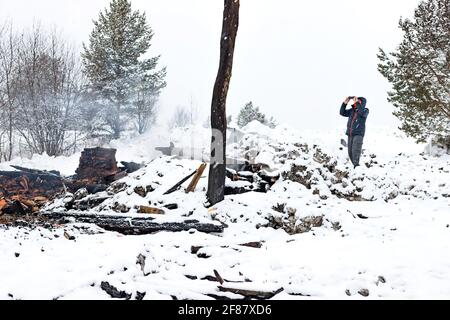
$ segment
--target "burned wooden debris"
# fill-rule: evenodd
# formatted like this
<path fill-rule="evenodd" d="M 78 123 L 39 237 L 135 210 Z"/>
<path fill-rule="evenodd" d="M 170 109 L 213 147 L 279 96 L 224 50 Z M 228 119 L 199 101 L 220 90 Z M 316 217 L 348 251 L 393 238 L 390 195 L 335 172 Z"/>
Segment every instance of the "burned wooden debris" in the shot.
<path fill-rule="evenodd" d="M 143 164 L 139 164 L 134 162 L 129 162 L 121 161 L 123 168 L 128 174 L 131 174 L 138 171 L 144 167 L 144 165 Z"/>
<path fill-rule="evenodd" d="M 0 213 L 7 214 L 30 214 L 39 211 L 46 202 L 57 194 L 64 192 L 65 188 L 63 179 L 55 173 L 29 169 L 19 167 L 15 167 L 18 171 L 0 171 Z"/>
<path fill-rule="evenodd" d="M 271 299 L 280 293 L 284 291 L 284 287 L 274 291 L 264 291 L 250 290 L 234 288 L 230 286 L 230 287 L 219 286 L 218 289 L 222 292 L 228 292 L 243 296 L 247 299 L 266 300 Z"/>
<path fill-rule="evenodd" d="M 256 242 L 252 242 L 241 244 L 240 244 L 237 246 L 252 248 L 257 249 L 261 249 L 263 246 L 263 242 L 259 241 L 254 241 Z M 196 255 L 198 254 L 200 250 L 201 250 L 206 247 L 204 246 L 191 246 L 191 254 Z M 224 246 L 220 247 L 222 248 L 228 248 L 231 246 L 226 245 Z M 236 250 L 238 250 L 237 248 Z"/>
<path fill-rule="evenodd" d="M 199 181 L 203 174 L 207 166 L 206 162 L 205 164 L 204 162 L 198 169 L 193 177 L 192 181 L 191 182 L 185 191 L 187 193 L 194 192 L 199 182 Z"/>
<path fill-rule="evenodd" d="M 161 209 L 157 208 L 150 207 L 146 206 L 139 206 L 138 209 L 138 213 L 143 214 L 163 215 L 165 214 L 165 211 Z"/>
<path fill-rule="evenodd" d="M 164 193 L 164 195 L 168 195 L 173 193 L 179 190 L 184 183 L 194 176 L 197 172 L 197 170 L 195 171 L 186 177 L 184 178 L 174 186 L 168 190 L 168 191 Z"/>
<path fill-rule="evenodd" d="M 134 218 L 119 216 L 111 216 L 91 214 L 61 213 L 49 212 L 51 213 L 43 213 L 44 216 L 50 220 L 63 224 L 73 222 L 94 224 L 108 231 L 112 231 L 127 235 L 141 235 L 150 234 L 162 231 L 176 232 L 187 231 L 194 229 L 200 232 L 209 233 L 222 233 L 224 229 L 223 225 L 208 223 L 202 223 L 197 220 L 186 220 L 182 222 L 176 222 L 162 223 L 154 222 L 154 218 L 150 217 L 140 218 Z"/>
<path fill-rule="evenodd" d="M 194 192 L 197 185 L 205 170 L 208 164 L 204 163 L 198 168 L 198 169 L 189 175 L 184 178 L 166 192 L 165 191 L 164 195 L 168 195 L 173 193 L 181 189 L 182 185 L 190 179 L 192 178 L 192 180 L 188 187 L 186 188 L 185 192 L 187 193 Z"/>
<path fill-rule="evenodd" d="M 280 174 L 274 174 L 272 175 L 264 171 L 265 170 L 258 171 L 259 167 L 255 165 L 250 166 L 246 168 L 251 171 L 244 171 L 238 172 L 231 169 L 227 169 L 226 174 L 228 179 L 229 179 L 233 182 L 242 182 L 245 184 L 226 184 L 225 191 L 225 195 L 233 195 L 246 193 L 251 192 L 255 192 L 266 193 L 280 178 Z"/>
<path fill-rule="evenodd" d="M 78 169 L 76 171 L 76 180 L 86 180 L 100 182 L 105 182 L 106 178 L 113 176 L 120 172 L 120 171 L 117 165 L 116 156 L 116 149 L 93 148 L 91 149 L 86 149 L 82 152 Z"/>
<path fill-rule="evenodd" d="M 113 298 L 117 299 L 121 299 L 130 300 L 132 296 L 132 295 L 127 293 L 124 291 L 119 291 L 118 289 L 107 282 L 102 282 L 100 288 Z"/>
<path fill-rule="evenodd" d="M 214 270 L 214 274 L 218 282 L 222 285 L 223 285 L 225 281 L 224 280 L 218 272 L 217 270 Z"/>
<path fill-rule="evenodd" d="M 144 166 L 133 162 L 122 162 L 121 166 L 116 162 L 116 149 L 94 148 L 84 149 L 80 158 L 80 162 L 75 175 L 66 178 L 56 171 L 47 171 L 14 166 L 15 171 L 0 171 L 0 215 L 20 216 L 42 214 L 48 219 L 57 223 L 73 219 L 78 222 L 93 223 L 107 230 L 116 231 L 126 234 L 146 234 L 161 231 L 186 231 L 193 229 L 203 232 L 223 232 L 224 226 L 212 224 L 202 224 L 197 221 L 187 221 L 180 223 L 156 224 L 148 217 L 140 219 L 117 218 L 93 215 L 82 215 L 72 216 L 65 212 L 84 213 L 102 205 L 114 195 L 127 189 L 127 184 L 117 181 Z M 227 175 L 232 182 L 240 181 L 249 183 L 244 187 L 237 188 L 232 185 L 226 187 L 227 194 L 233 194 L 249 192 L 266 192 L 278 180 L 279 176 L 267 174 L 260 165 L 253 165 L 244 161 L 240 162 L 234 159 L 228 159 L 229 163 L 236 163 L 241 171 L 228 170 Z M 183 179 L 164 194 L 167 195 L 181 189 L 186 182 L 191 179 L 184 191 L 187 193 L 194 192 L 207 167 L 205 162 L 199 168 Z M 165 215 L 167 210 L 179 210 L 179 204 L 175 203 L 165 204 L 161 202 L 135 207 L 136 212 L 145 215 Z M 134 192 L 144 198 L 150 193 L 155 191 L 155 186 L 138 186 L 134 187 Z M 52 208 L 58 212 L 50 216 L 42 211 L 45 205 L 58 198 L 62 203 Z M 118 213 L 128 213 L 134 209 L 119 203 L 111 203 L 109 208 Z M 171 149 L 176 147 L 171 145 Z"/>
<path fill-rule="evenodd" d="M 87 209 L 102 201 L 101 197 L 85 199 L 89 194 L 98 194 L 107 190 L 112 183 L 141 167 L 139 164 L 125 162 L 121 164 L 125 167 L 118 167 L 115 155 L 116 149 L 95 148 L 84 150 L 80 159 L 80 164 L 74 176 L 65 178 L 57 171 L 48 171 L 26 168 L 18 166 L 11 166 L 17 171 L 0 171 L 0 213 L 7 214 L 30 214 L 39 212 L 45 204 L 60 195 L 65 193 L 74 194 L 74 200 L 67 199 L 67 209 L 76 209 L 80 210 Z"/>
<path fill-rule="evenodd" d="M 19 171 L 43 175 L 47 175 L 49 174 L 54 175 L 60 177 L 61 175 L 59 171 L 53 170 L 49 171 L 25 168 L 20 166 L 12 165 L 11 166 L 11 167 L 18 170 Z"/>
<path fill-rule="evenodd" d="M 64 190 L 64 186 L 63 179 L 59 176 L 52 173 L 41 171 L 35 171 L 27 168 L 26 171 L 0 171 L 0 197 L 4 198 L 8 198 L 12 196 L 34 197 L 41 196 L 49 197 Z"/>
<path fill-rule="evenodd" d="M 251 248 L 260 249 L 261 249 L 263 245 L 263 242 L 257 241 L 259 242 L 251 242 L 239 245 L 242 246 Z"/>

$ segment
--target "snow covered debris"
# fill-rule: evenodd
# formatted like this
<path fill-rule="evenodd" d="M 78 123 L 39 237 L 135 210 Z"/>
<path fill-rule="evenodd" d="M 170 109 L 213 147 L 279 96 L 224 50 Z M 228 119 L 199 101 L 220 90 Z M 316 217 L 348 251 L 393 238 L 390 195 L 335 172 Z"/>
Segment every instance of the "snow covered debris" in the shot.
<path fill-rule="evenodd" d="M 184 190 L 188 182 L 178 191 L 165 195 L 167 190 L 199 167 L 201 161 L 163 156 L 148 162 L 142 169 L 115 183 L 102 193 L 66 195 L 47 206 L 46 211 L 54 213 L 130 219 L 148 219 L 156 224 L 176 223 L 192 220 L 225 227 L 222 233 L 209 234 L 192 229 L 175 232 L 164 231 L 140 236 L 130 236 L 108 231 L 91 224 L 75 222 L 57 226 L 44 222 L 38 225 L 10 223 L 0 227 L 0 299 L 212 299 L 223 298 L 242 299 L 246 295 L 256 299 L 389 299 L 450 298 L 450 256 L 442 253 L 450 251 L 450 156 L 435 158 L 426 155 L 403 137 L 380 131 L 377 137 L 367 135 L 361 168 L 354 170 L 348 160 L 347 151 L 337 144 L 341 137 L 334 133 L 299 133 L 283 125 L 272 129 L 252 123 L 243 130 L 242 139 L 228 146 L 234 157 L 258 168 L 257 172 L 231 171 L 226 185 L 233 188 L 250 188 L 255 175 L 273 180 L 268 190 L 230 195 L 221 203 L 209 209 L 204 207 L 207 184 L 207 170 L 201 178 L 195 192 L 186 194 Z M 142 206 L 162 210 L 164 214 L 143 214 Z M 233 175 L 248 179 L 233 181 Z"/>

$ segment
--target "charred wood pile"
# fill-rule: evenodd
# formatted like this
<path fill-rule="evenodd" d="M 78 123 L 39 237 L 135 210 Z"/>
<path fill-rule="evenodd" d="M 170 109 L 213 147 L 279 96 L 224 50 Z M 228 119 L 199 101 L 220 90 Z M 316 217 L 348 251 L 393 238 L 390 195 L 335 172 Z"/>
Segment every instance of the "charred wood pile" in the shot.
<path fill-rule="evenodd" d="M 156 216 L 166 215 L 167 210 L 177 210 L 179 206 L 175 203 L 165 204 L 150 203 L 150 206 L 128 207 L 120 203 L 111 206 L 112 211 L 125 214 L 134 209 L 140 216 L 132 217 L 108 216 L 106 211 L 101 214 L 91 214 L 106 202 L 127 188 L 127 184 L 119 180 L 140 169 L 144 166 L 131 162 L 122 162 L 119 166 L 116 160 L 116 149 L 93 148 L 83 150 L 75 175 L 68 177 L 62 176 L 58 171 L 47 171 L 14 166 L 15 171 L 0 171 L 0 223 L 33 218 L 38 222 L 40 218 L 58 225 L 70 222 L 91 223 L 99 226 L 106 230 L 119 232 L 128 235 L 134 235 L 145 234 L 162 231 L 187 231 L 193 229 L 207 233 L 221 233 L 224 227 L 220 224 L 208 223 L 201 223 L 194 219 L 173 223 L 158 223 L 154 221 Z M 224 192 L 229 195 L 251 192 L 267 192 L 270 188 L 280 177 L 266 172 L 264 165 L 253 164 L 233 159 L 227 159 L 227 184 Z M 203 162 L 197 170 L 191 173 L 163 194 L 168 195 L 182 189 L 186 194 L 196 191 L 199 182 L 207 168 L 207 164 Z M 150 192 L 154 191 L 152 186 L 134 188 L 134 192 L 144 197 Z"/>
<path fill-rule="evenodd" d="M 64 177 L 54 170 L 50 172 L 19 167 L 14 167 L 17 171 L 0 172 L 0 224 L 13 225 L 17 221 L 34 221 L 38 224 L 43 221 L 56 225 L 62 225 L 73 222 L 94 224 L 106 230 L 118 232 L 127 235 L 139 235 L 165 231 L 173 232 L 188 231 L 192 229 L 207 233 L 218 233 L 223 232 L 224 226 L 220 224 L 208 223 L 202 223 L 194 219 L 188 219 L 175 222 L 157 223 L 152 215 L 164 215 L 165 211 L 160 208 L 141 206 L 138 211 L 143 217 L 110 216 L 99 214 L 92 214 L 88 211 L 101 204 L 122 189 L 115 190 L 117 186 L 115 182 L 140 169 L 142 165 L 130 162 L 121 162 L 122 166 L 118 166 L 116 159 L 116 150 L 112 149 L 95 148 L 83 150 L 75 176 Z M 45 212 L 44 206 L 56 198 L 62 199 L 65 205 L 65 212 Z M 199 181 L 207 165 L 203 163 L 199 169 L 189 176 L 194 178 L 184 192 L 194 192 Z M 178 208 L 178 204 L 172 204 L 164 208 L 168 210 Z M 181 183 L 172 189 L 175 191 L 181 188 Z"/>
<path fill-rule="evenodd" d="M 58 171 L 47 171 L 25 168 L 17 166 L 11 166 L 17 171 L 0 171 L 0 214 L 30 214 L 38 212 L 48 201 L 52 200 L 56 197 L 67 192 L 74 193 L 81 189 L 86 189 L 88 193 L 94 194 L 106 190 L 111 183 L 120 179 L 131 173 L 140 169 L 141 165 L 134 163 L 122 162 L 123 168 L 117 165 L 115 149 L 95 148 L 84 150 L 80 159 L 80 163 L 75 175 L 71 177 L 63 177 Z"/>
<path fill-rule="evenodd" d="M 0 214 L 11 214 L 15 213 L 22 214 L 33 213 L 39 211 L 41 207 L 57 194 L 64 192 L 65 188 L 63 179 L 58 172 L 50 172 L 17 167 L 13 168 L 19 171 L 0 171 Z"/>

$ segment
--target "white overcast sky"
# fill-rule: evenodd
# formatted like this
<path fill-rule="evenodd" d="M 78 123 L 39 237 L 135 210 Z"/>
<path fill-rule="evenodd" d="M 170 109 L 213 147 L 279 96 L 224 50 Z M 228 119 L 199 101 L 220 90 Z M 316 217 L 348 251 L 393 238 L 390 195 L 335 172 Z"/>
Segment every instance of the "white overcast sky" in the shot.
<path fill-rule="evenodd" d="M 377 126 L 395 126 L 396 121 L 392 114 L 392 108 L 386 101 L 389 85 L 377 71 L 377 51 L 380 46 L 390 51 L 401 42 L 402 33 L 398 28 L 399 17 L 411 17 L 420 0 L 316 0 L 312 1 L 292 0 L 241 0 L 241 21 L 235 54 L 235 63 L 228 104 L 228 113 L 235 114 L 242 105 L 251 100 L 265 112 L 276 117 L 279 121 L 300 128 L 325 128 L 345 126 L 345 121 L 339 118 L 338 110 L 344 97 L 348 95 L 367 96 L 371 115 L 370 121 Z M 191 102 L 204 112 L 205 120 L 210 107 L 213 86 L 218 67 L 220 36 L 222 22 L 223 0 L 132 0 L 134 8 L 146 11 L 155 35 L 151 51 L 153 55 L 162 54 L 161 63 L 168 68 L 168 83 L 161 100 L 161 108 L 167 117 L 178 106 L 189 106 Z M 87 40 L 93 25 L 91 21 L 98 16 L 99 11 L 108 5 L 109 0 L 0 0 L 0 20 L 10 19 L 19 28 L 30 26 L 35 19 L 45 25 L 58 27 L 68 39 L 78 45 Z"/>

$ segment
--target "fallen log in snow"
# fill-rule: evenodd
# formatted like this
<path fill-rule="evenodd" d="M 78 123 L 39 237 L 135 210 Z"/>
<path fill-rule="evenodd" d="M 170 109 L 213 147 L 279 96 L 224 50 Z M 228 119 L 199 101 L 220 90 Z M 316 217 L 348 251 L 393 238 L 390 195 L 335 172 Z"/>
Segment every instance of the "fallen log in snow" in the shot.
<path fill-rule="evenodd" d="M 224 226 L 210 223 L 202 223 L 197 220 L 186 220 L 182 222 L 172 222 L 162 223 L 154 222 L 155 219 L 151 217 L 139 218 L 135 218 L 119 216 L 112 216 L 89 214 L 65 213 L 42 213 L 43 216 L 62 224 L 72 222 L 85 223 L 94 224 L 108 231 L 114 231 L 126 235 L 141 235 L 150 234 L 162 231 L 176 232 L 187 231 L 194 229 L 200 232 L 209 233 L 222 233 L 224 229 Z"/>
<path fill-rule="evenodd" d="M 130 300 L 132 296 L 132 295 L 127 293 L 124 291 L 120 291 L 115 287 L 111 285 L 107 282 L 102 282 L 100 288 L 113 298 L 117 299 L 121 299 Z"/>
<path fill-rule="evenodd" d="M 274 297 L 280 293 L 284 291 L 284 288 L 281 288 L 275 291 L 262 291 L 250 290 L 242 289 L 227 287 L 219 286 L 218 289 L 222 292 L 228 292 L 244 296 L 246 298 L 250 299 L 265 300 L 270 299 Z"/>

